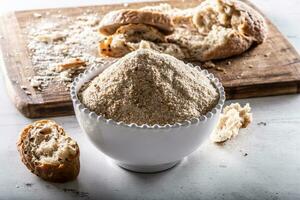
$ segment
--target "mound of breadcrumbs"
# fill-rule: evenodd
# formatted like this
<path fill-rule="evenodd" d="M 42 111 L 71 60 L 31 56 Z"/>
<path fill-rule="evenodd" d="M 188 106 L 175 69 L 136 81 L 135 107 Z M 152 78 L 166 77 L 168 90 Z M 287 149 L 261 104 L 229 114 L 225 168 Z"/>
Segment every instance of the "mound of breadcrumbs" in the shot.
<path fill-rule="evenodd" d="M 109 67 L 82 88 L 79 93 L 79 97 L 82 103 L 90 110 L 108 119 L 112 119 L 116 121 L 122 121 L 129 124 L 134 123 L 140 125 L 145 124 L 152 125 L 157 124 L 162 125 L 185 121 L 195 117 L 200 117 L 208 112 L 217 104 L 219 97 L 217 90 L 208 78 L 197 69 L 189 66 L 172 56 L 145 49 L 141 49 L 126 55 L 118 61 Z"/>

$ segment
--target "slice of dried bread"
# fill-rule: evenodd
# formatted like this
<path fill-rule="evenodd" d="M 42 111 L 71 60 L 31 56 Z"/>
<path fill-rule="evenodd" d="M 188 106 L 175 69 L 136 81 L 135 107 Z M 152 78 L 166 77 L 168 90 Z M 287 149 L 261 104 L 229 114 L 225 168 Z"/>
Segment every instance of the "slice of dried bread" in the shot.
<path fill-rule="evenodd" d="M 173 26 L 172 21 L 170 17 L 160 12 L 156 12 L 144 10 L 130 9 L 122 9 L 120 10 L 112 11 L 105 15 L 101 21 L 100 24 L 100 30 L 99 28 L 100 33 L 104 34 L 105 35 L 110 35 L 114 34 L 119 27 L 130 24 L 144 24 L 152 26 L 158 29 L 166 34 L 168 34 L 172 33 L 174 29 Z"/>
<path fill-rule="evenodd" d="M 74 179 L 78 176 L 80 169 L 79 152 L 79 148 L 76 142 L 70 137 L 65 133 L 64 129 L 53 121 L 47 120 L 41 120 L 27 126 L 22 130 L 17 146 L 22 161 L 30 171 L 43 179 L 47 181 L 56 182 L 64 182 L 69 181 Z"/>

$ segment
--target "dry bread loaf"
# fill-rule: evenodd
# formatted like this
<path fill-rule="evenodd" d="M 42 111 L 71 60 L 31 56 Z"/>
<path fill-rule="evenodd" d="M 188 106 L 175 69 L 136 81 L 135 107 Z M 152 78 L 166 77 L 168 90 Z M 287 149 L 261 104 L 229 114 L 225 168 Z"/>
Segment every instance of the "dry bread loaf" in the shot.
<path fill-rule="evenodd" d="M 61 127 L 53 121 L 47 120 L 41 120 L 29 125 L 24 128 L 21 133 L 17 146 L 22 161 L 30 171 L 43 179 L 47 181 L 56 182 L 64 182 L 69 181 L 74 179 L 78 176 L 80 169 L 79 152 L 79 148 L 76 142 L 70 137 L 66 134 L 62 127 Z"/>
<path fill-rule="evenodd" d="M 105 35 L 109 35 L 114 34 L 119 27 L 122 26 L 130 24 L 144 24 L 152 26 L 167 34 L 172 33 L 173 31 L 173 27 L 172 20 L 166 15 L 160 12 L 154 12 L 145 10 L 125 9 L 121 9 L 123 10 L 118 10 L 110 12 L 104 16 L 101 22 L 100 23 L 100 27 L 99 31 L 103 34 Z"/>
<path fill-rule="evenodd" d="M 114 45 L 111 45 L 111 53 L 107 53 L 100 51 L 100 55 L 116 57 L 120 57 L 139 48 L 150 48 L 160 52 L 169 54 L 181 59 L 203 61 L 226 58 L 243 53 L 247 50 L 254 44 L 260 44 L 265 40 L 267 33 L 267 26 L 262 16 L 252 8 L 243 2 L 236 0 L 207 0 L 202 2 L 197 7 L 184 10 L 173 8 L 167 4 L 163 4 L 156 6 L 150 6 L 142 8 L 133 13 L 131 18 L 136 19 L 132 16 L 140 12 L 154 13 L 155 14 L 159 13 L 163 14 L 171 19 L 170 27 L 175 30 L 171 34 L 166 35 L 161 32 L 162 29 L 156 26 L 147 29 L 151 24 L 146 22 L 127 19 L 126 24 L 139 24 L 135 26 L 144 26 L 142 33 L 137 27 L 128 26 L 124 27 L 120 21 L 116 20 L 109 25 L 114 27 L 121 28 L 132 37 L 137 39 L 134 41 L 130 40 L 128 36 L 113 29 L 114 34 L 103 40 L 106 45 L 105 40 L 112 41 Z M 154 40 L 144 35 L 159 35 L 162 40 Z M 112 15 L 108 14 L 103 19 L 104 22 L 113 20 L 106 19 Z M 100 26 L 100 30 L 108 28 L 106 26 Z M 165 27 L 169 23 L 164 23 Z M 142 37 L 137 37 L 138 34 Z M 108 46 L 104 45 L 105 49 Z"/>

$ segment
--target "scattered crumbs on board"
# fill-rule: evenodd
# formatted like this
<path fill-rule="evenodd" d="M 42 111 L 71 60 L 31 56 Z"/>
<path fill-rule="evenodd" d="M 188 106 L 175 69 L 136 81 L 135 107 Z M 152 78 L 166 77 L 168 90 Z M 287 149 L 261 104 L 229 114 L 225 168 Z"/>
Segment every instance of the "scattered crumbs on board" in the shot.
<path fill-rule="evenodd" d="M 25 90 L 25 94 L 29 96 L 31 96 L 33 94 L 29 91 Z"/>
<path fill-rule="evenodd" d="M 243 154 L 242 155 L 243 157 L 247 157 L 249 154 L 246 152 L 242 150 L 238 151 Z"/>
<path fill-rule="evenodd" d="M 220 71 L 226 73 L 226 70 L 224 68 L 220 67 L 219 67 L 214 68 L 218 71 Z"/>
<path fill-rule="evenodd" d="M 208 62 L 205 62 L 200 66 L 206 69 L 213 69 L 217 71 L 223 72 L 225 74 L 227 73 L 225 69 L 225 68 L 217 66 L 216 64 L 211 61 L 206 61 Z M 229 61 L 225 64 L 227 65 L 231 65 L 231 61 Z"/>
<path fill-rule="evenodd" d="M 37 18 L 41 18 L 43 16 L 39 13 L 33 13 L 33 17 Z"/>
<path fill-rule="evenodd" d="M 99 65 L 104 63 L 104 60 L 98 56 L 96 50 L 101 36 L 98 33 L 98 25 L 100 21 L 100 17 L 95 13 L 93 13 L 89 10 L 78 16 L 73 17 L 64 15 L 59 11 L 55 13 L 34 13 L 33 17 L 37 19 L 33 22 L 29 22 L 26 26 L 23 27 L 23 31 L 27 39 L 27 46 L 30 52 L 29 54 L 35 72 L 34 76 L 28 78 L 29 83 L 34 89 L 42 91 L 45 88 L 49 86 L 49 83 L 56 82 L 65 85 L 66 90 L 69 90 L 70 84 L 76 76 L 87 68 Z M 76 63 L 76 59 L 82 61 L 81 64 Z M 74 63 L 69 62 L 73 59 Z M 62 70 L 56 70 L 60 68 Z M 67 64 L 63 66 L 66 62 Z"/>
<path fill-rule="evenodd" d="M 269 52 L 267 53 L 266 54 L 265 52 L 264 57 L 269 57 L 271 53 Z"/>
<path fill-rule="evenodd" d="M 216 65 L 211 61 L 206 61 L 208 62 L 204 62 L 201 66 L 207 69 L 211 69 L 216 67 Z"/>

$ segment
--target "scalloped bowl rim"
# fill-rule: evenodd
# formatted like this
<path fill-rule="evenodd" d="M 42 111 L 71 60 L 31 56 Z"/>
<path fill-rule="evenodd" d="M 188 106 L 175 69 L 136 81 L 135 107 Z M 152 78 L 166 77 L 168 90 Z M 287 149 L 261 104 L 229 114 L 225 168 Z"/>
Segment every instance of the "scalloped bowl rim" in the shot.
<path fill-rule="evenodd" d="M 83 112 L 91 118 L 96 120 L 97 122 L 100 121 L 110 124 L 120 126 L 131 128 L 148 129 L 159 129 L 176 128 L 188 126 L 202 122 L 202 123 L 210 119 L 221 110 L 224 104 L 226 98 L 224 88 L 218 78 L 217 78 L 211 73 L 206 70 L 202 70 L 200 66 L 189 63 L 187 65 L 191 67 L 196 68 L 208 78 L 217 90 L 219 94 L 219 99 L 217 104 L 208 112 L 204 115 L 198 116 L 200 117 L 195 117 L 189 120 L 185 120 L 182 122 L 178 122 L 174 124 L 168 124 L 162 125 L 156 124 L 152 125 L 142 124 L 144 125 L 139 125 L 135 123 L 128 124 L 122 121 L 118 122 L 112 119 L 108 119 L 100 115 L 98 115 L 94 112 L 90 110 L 82 104 L 78 97 L 77 86 L 82 79 L 86 79 L 87 75 L 90 75 L 96 72 L 103 64 L 89 68 L 75 78 L 71 85 L 70 91 L 71 97 L 74 107 L 76 106 L 80 112 Z M 83 82 L 86 83 L 93 79 L 102 72 L 100 72 L 88 79 Z M 79 91 L 82 86 L 82 84 L 78 90 Z M 105 69 L 101 70 L 104 71 Z"/>

